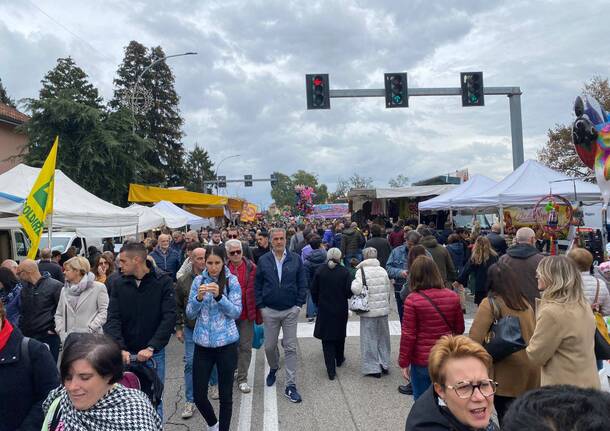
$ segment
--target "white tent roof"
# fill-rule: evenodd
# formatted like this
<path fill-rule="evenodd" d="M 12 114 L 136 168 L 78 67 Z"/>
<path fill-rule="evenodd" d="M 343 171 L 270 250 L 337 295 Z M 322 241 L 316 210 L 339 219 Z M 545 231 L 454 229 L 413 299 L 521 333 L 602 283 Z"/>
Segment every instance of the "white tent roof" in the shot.
<path fill-rule="evenodd" d="M 419 203 L 418 208 L 421 210 L 438 210 L 455 208 L 454 201 L 457 199 L 466 199 L 471 196 L 476 196 L 487 190 L 498 183 L 494 180 L 484 175 L 477 174 L 472 176 L 469 180 L 461 184 L 457 187 L 436 197 Z"/>
<path fill-rule="evenodd" d="M 123 227 L 105 228 L 87 228 L 79 229 L 79 234 L 88 237 L 101 238 L 123 236 L 133 235 L 162 227 L 166 224 L 164 216 L 154 208 L 135 204 L 131 205 L 124 210 L 139 217 L 136 225 Z"/>
<path fill-rule="evenodd" d="M 414 198 L 428 196 L 436 196 L 458 187 L 455 185 L 427 185 L 425 186 L 414 186 L 394 188 L 359 189 L 351 189 L 348 193 L 349 198 L 363 197 L 369 199 L 384 199 L 407 198 Z"/>
<path fill-rule="evenodd" d="M 480 207 L 519 206 L 535 205 L 542 198 L 551 192 L 562 196 L 572 201 L 577 200 L 592 202 L 600 201 L 601 195 L 598 185 L 574 179 L 559 172 L 553 170 L 533 160 L 527 160 L 516 170 L 494 186 L 475 196 L 471 195 L 466 197 L 453 200 L 454 207 Z M 576 197 L 573 191 L 576 187 Z"/>
<path fill-rule="evenodd" d="M 164 216 L 166 225 L 171 228 L 178 228 L 187 225 L 204 225 L 207 221 L 203 218 L 188 212 L 168 201 L 161 201 L 151 207 Z"/>
<path fill-rule="evenodd" d="M 59 228 L 109 227 L 126 226 L 135 226 L 138 222 L 138 216 L 103 200 L 85 190 L 73 181 L 60 170 L 55 170 L 54 210 L 53 215 L 53 226 Z M 29 194 L 34 183 L 40 172 L 40 168 L 35 168 L 20 164 L 0 176 L 0 192 L 25 199 Z M 9 199 L 0 199 L 0 212 L 15 214 L 15 202 Z"/>

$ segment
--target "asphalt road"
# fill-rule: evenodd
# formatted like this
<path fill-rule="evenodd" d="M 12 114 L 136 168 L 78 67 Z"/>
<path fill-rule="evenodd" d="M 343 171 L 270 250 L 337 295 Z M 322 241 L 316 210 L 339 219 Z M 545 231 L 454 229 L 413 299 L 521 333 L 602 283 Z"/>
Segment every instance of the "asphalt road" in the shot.
<path fill-rule="evenodd" d="M 400 330 L 395 305 L 390 320 L 393 365 L 390 370 L 390 374 L 379 379 L 361 376 L 360 367 L 359 324 L 357 316 L 352 316 L 348 325 L 348 337 L 346 341 L 346 363 L 337 370 L 337 378 L 331 382 L 326 374 L 320 341 L 312 337 L 314 324 L 306 321 L 302 311 L 298 332 L 299 363 L 297 378 L 297 387 L 303 399 L 303 403 L 293 404 L 284 396 L 285 374 L 283 367 L 278 373 L 276 384 L 269 388 L 265 386 L 266 364 L 264 349 L 254 350 L 249 376 L 250 384 L 254 390 L 249 394 L 242 394 L 234 385 L 233 410 L 231 430 L 296 431 L 331 430 L 341 431 L 380 430 L 403 430 L 408 413 L 413 403 L 412 396 L 401 395 L 396 389 L 403 381 L 397 363 Z M 180 415 L 184 401 L 183 372 L 183 346 L 173 337 L 166 351 L 166 375 L 164 399 L 165 411 L 165 430 L 208 430 L 199 412 L 187 420 L 181 419 Z M 473 315 L 474 307 L 471 296 L 467 316 L 467 331 Z M 218 401 L 212 401 L 216 411 L 218 414 Z"/>

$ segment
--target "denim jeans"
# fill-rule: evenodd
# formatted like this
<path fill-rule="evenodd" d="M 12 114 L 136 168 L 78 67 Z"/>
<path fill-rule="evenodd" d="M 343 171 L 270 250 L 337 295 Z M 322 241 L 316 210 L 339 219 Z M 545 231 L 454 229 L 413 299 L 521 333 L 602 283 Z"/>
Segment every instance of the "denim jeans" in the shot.
<path fill-rule="evenodd" d="M 193 367 L 193 357 L 195 344 L 193 340 L 193 330 L 184 325 L 183 334 L 184 332 L 184 349 L 185 347 L 184 362 L 185 400 L 190 403 L 194 403 L 193 386 L 193 377 L 192 373 Z M 216 366 L 214 366 L 210 378 L 209 383 L 212 387 L 218 384 L 218 375 Z"/>
<path fill-rule="evenodd" d="M 413 391 L 414 400 L 417 400 L 428 388 L 431 384 L 431 380 L 429 374 L 427 366 L 417 366 L 412 364 L 410 368 L 410 373 Z"/>
<path fill-rule="evenodd" d="M 159 378 L 162 383 L 165 384 L 164 380 L 165 374 L 165 351 L 166 350 L 162 349 L 157 352 L 153 354 L 152 358 L 156 364 L 156 371 Z M 162 400 L 157 407 L 157 412 L 163 421 L 163 405 Z M 152 368 L 152 364 L 149 360 L 145 365 L 148 367 Z"/>
<path fill-rule="evenodd" d="M 308 318 L 317 316 L 318 309 L 314 302 L 313 302 L 310 289 L 308 289 L 307 294 L 307 304 L 306 317 Z"/>

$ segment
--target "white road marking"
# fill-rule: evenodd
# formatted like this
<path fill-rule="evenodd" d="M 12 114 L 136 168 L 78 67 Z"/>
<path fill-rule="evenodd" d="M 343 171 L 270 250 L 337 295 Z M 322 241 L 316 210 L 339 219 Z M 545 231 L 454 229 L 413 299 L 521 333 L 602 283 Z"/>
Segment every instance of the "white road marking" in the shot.
<path fill-rule="evenodd" d="M 266 431 L 279 431 L 277 400 L 277 383 L 270 387 L 266 386 L 266 377 L 269 372 L 270 368 L 265 355 L 265 373 L 262 380 L 264 385 L 264 407 L 263 430 Z"/>
<path fill-rule="evenodd" d="M 253 390 L 248 394 L 241 393 L 240 407 L 239 414 L 238 431 L 251 431 L 252 406 Z M 253 389 L 254 385 L 255 367 L 257 350 L 252 348 L 252 355 L 248 371 L 247 384 Z M 236 391 L 239 391 L 238 387 Z"/>
<path fill-rule="evenodd" d="M 298 323 L 297 334 L 297 338 L 313 338 L 313 334 L 315 323 Z M 348 337 L 360 337 L 360 321 L 348 321 L 347 326 L 346 333 Z M 399 321 L 390 321 L 389 324 L 391 336 L 401 336 L 401 327 Z M 473 319 L 465 319 L 465 335 L 469 332 Z M 282 337 L 281 330 L 280 332 L 280 338 Z"/>

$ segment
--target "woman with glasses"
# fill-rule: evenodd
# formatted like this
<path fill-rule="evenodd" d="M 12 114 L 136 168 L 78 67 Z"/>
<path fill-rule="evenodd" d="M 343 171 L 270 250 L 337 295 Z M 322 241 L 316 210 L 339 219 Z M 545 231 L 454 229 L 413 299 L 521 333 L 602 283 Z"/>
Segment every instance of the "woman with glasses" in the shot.
<path fill-rule="evenodd" d="M 114 259 L 109 256 L 113 254 L 110 252 L 104 252 L 96 257 L 93 268 L 93 272 L 95 276 L 95 281 L 105 284 L 107 279 L 114 271 Z"/>
<path fill-rule="evenodd" d="M 537 271 L 538 287 L 542 294 L 538 304 L 536 325 L 534 333 L 526 350 L 528 357 L 533 364 L 541 367 L 541 386 L 568 384 L 586 388 L 600 389 L 600 383 L 594 351 L 594 342 L 596 323 L 592 310 L 583 293 L 581 273 L 571 259 L 565 256 L 549 256 L 540 261 Z"/>
<path fill-rule="evenodd" d="M 497 263 L 489 268 L 487 276 L 487 284 L 488 296 L 481 301 L 470 330 L 470 337 L 481 344 L 484 343 L 492 325 L 497 318 L 508 316 L 512 316 L 518 319 L 522 336 L 526 344 L 531 340 L 535 325 L 535 317 L 534 312 L 520 289 L 513 271 L 505 263 Z M 494 363 L 494 378 L 500 385 L 494 399 L 494 404 L 501 425 L 505 413 L 511 403 L 524 393 L 540 386 L 540 367 L 536 366 L 530 362 L 525 351 L 521 350 L 512 354 L 498 362 Z"/>
<path fill-rule="evenodd" d="M 438 431 L 442 430 L 463 431 L 481 430 L 488 431 L 498 431 L 499 429 L 491 419 L 493 408 L 494 395 L 498 385 L 489 377 L 493 360 L 481 345 L 465 336 L 443 336 L 432 349 L 429 356 L 429 372 L 433 384 L 415 403 L 408 416 L 405 431 L 415 431 L 424 429 Z"/>

